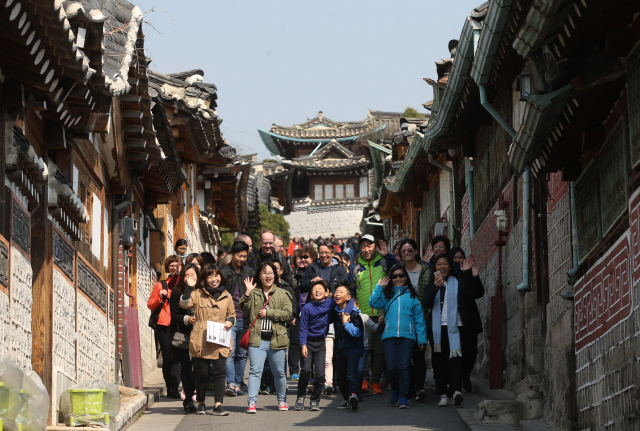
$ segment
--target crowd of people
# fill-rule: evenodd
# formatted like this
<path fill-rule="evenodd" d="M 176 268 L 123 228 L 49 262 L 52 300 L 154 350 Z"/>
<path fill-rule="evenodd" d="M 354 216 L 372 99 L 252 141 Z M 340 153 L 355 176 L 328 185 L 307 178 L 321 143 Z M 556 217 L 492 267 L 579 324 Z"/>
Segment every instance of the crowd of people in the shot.
<path fill-rule="evenodd" d="M 485 294 L 473 259 L 443 236 L 435 236 L 431 242 L 432 257 L 427 261 L 421 260 L 417 243 L 412 238 L 402 238 L 390 251 L 385 241 L 357 233 L 346 241 L 334 238 L 308 240 L 293 238 L 287 247 L 272 231 L 264 229 L 255 250 L 250 236 L 239 234 L 231 247 L 221 247 L 216 257 L 209 253 L 186 254 L 188 244 L 182 239 L 175 244 L 176 255 L 167 257 L 163 265 L 168 277 L 155 285 L 147 305 L 152 312 L 156 340 L 163 359 L 162 370 L 169 398 L 183 398 L 185 412 L 207 413 L 204 393 L 213 386 L 213 415 L 224 416 L 230 414 L 223 407 L 224 397 L 247 396 L 247 413 L 255 413 L 259 394 L 276 394 L 279 411 L 287 411 L 287 371 L 290 380 L 298 383 L 294 410 L 308 409 L 319 410 L 322 397 L 337 393 L 343 399 L 337 408 L 357 411 L 365 393 L 380 395 L 390 385 L 390 406 L 407 409 L 411 400 L 422 401 L 427 395 L 425 384 L 429 351 L 433 369 L 438 406 L 461 405 L 464 399 L 463 390 L 472 391 L 470 378 L 477 354 L 477 336 L 483 329 L 476 301 Z M 229 344 L 207 341 L 208 322 L 218 322 L 232 336 Z M 246 386 L 243 380 L 248 358 L 249 376 Z"/>

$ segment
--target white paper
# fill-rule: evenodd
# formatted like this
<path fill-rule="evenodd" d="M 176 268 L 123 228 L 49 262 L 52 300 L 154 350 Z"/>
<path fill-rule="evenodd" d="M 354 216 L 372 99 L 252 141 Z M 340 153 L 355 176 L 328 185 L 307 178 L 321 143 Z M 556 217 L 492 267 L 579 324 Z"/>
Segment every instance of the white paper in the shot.
<path fill-rule="evenodd" d="M 231 344 L 231 331 L 226 329 L 224 324 L 216 322 L 207 321 L 207 330 L 206 341 L 208 342 L 218 344 L 230 348 Z"/>

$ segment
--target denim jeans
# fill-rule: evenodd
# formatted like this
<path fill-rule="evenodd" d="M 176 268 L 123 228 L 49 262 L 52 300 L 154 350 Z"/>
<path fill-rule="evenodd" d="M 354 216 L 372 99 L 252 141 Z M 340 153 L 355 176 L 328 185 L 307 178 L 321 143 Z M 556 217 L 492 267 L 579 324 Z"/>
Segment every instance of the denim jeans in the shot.
<path fill-rule="evenodd" d="M 386 360 L 386 370 L 390 384 L 392 389 L 399 391 L 399 398 L 408 398 L 411 382 L 410 369 L 413 347 L 416 340 L 400 337 L 393 337 L 384 340 L 384 344 Z"/>
<path fill-rule="evenodd" d="M 369 356 L 369 351 L 365 350 L 363 356 L 359 358 L 358 369 L 358 377 L 360 382 L 360 386 L 362 387 L 362 383 L 365 379 L 365 368 L 367 364 L 367 360 Z M 368 381 L 369 379 L 369 373 L 367 372 L 366 380 Z"/>
<path fill-rule="evenodd" d="M 243 377 L 247 359 L 247 351 L 241 348 L 240 347 L 241 338 L 244 331 L 244 323 L 242 318 L 236 320 L 235 326 L 232 329 L 232 339 L 231 352 L 226 362 L 226 376 L 227 386 L 232 386 L 239 388 Z"/>
<path fill-rule="evenodd" d="M 348 356 L 344 355 L 336 355 L 334 365 L 336 369 L 338 385 L 344 400 L 348 401 L 350 394 L 354 393 L 360 398 L 362 382 L 359 378 L 358 367 L 361 357 L 353 355 Z"/>
<path fill-rule="evenodd" d="M 272 350 L 270 346 L 271 340 L 262 340 L 259 347 L 249 346 L 248 354 L 250 362 L 250 370 L 248 386 L 248 404 L 256 402 L 266 358 L 268 357 L 275 382 L 278 402 L 286 402 L 286 377 L 285 362 L 286 354 L 285 349 L 277 350 Z"/>

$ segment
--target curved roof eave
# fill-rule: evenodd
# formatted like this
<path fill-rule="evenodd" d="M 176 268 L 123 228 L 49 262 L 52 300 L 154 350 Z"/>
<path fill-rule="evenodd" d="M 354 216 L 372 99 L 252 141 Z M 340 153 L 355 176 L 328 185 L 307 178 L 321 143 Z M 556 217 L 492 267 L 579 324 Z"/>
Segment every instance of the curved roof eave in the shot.
<path fill-rule="evenodd" d="M 282 156 L 273 138 L 294 142 L 317 144 L 320 143 L 327 143 L 333 140 L 340 142 L 351 141 L 359 138 L 369 133 L 374 133 L 384 129 L 388 126 L 385 124 L 364 134 L 341 138 L 315 139 L 306 139 L 294 138 L 281 135 L 268 131 L 260 127 L 257 127 L 258 132 L 267 149 L 274 155 Z"/>

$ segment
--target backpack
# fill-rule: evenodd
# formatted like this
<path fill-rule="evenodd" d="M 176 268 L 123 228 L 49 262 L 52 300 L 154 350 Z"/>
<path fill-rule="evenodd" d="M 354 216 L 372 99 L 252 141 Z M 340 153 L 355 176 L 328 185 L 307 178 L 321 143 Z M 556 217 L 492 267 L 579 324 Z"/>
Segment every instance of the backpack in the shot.
<path fill-rule="evenodd" d="M 153 311 L 149 317 L 148 326 L 154 330 L 156 330 L 158 326 L 158 322 L 160 313 L 167 299 L 166 295 L 162 300 L 161 303 L 156 310 Z M 161 282 L 163 290 L 168 290 L 168 288 L 166 280 L 162 280 Z"/>

